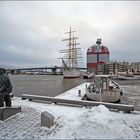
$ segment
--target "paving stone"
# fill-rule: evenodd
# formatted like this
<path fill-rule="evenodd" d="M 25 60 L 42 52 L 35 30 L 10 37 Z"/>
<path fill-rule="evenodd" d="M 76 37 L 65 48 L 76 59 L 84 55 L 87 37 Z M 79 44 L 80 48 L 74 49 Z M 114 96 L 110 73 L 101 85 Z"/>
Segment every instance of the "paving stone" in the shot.
<path fill-rule="evenodd" d="M 23 139 L 27 136 L 27 132 L 32 135 L 31 131 L 34 126 L 38 125 L 40 122 L 40 115 L 41 113 L 35 111 L 34 109 L 30 108 L 26 108 L 22 107 L 22 112 L 18 114 L 11 117 L 10 118 L 3 121 L 1 121 L 0 126 L 0 139 L 18 139 L 23 138 Z"/>

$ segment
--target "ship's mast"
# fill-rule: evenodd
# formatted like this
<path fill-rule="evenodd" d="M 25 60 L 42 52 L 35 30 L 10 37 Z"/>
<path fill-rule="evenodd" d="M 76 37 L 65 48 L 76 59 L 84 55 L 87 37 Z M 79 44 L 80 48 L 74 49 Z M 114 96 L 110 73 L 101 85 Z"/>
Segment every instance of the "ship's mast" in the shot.
<path fill-rule="evenodd" d="M 67 59 L 68 61 L 67 67 L 72 68 L 76 67 L 78 61 L 77 58 L 77 51 L 78 51 L 82 48 L 77 48 L 75 47 L 81 43 L 76 43 L 76 39 L 77 39 L 79 38 L 74 36 L 74 34 L 72 37 L 72 33 L 77 31 L 72 31 L 70 26 L 70 31 L 69 32 L 65 32 L 65 34 L 69 34 L 69 38 L 66 38 L 61 41 L 68 41 L 68 49 L 62 50 L 59 52 L 64 53 L 68 55 L 66 56 L 62 59 Z"/>
<path fill-rule="evenodd" d="M 65 32 L 65 34 L 69 34 L 69 38 L 66 38 L 61 41 L 68 41 L 68 50 L 63 50 L 63 52 L 68 54 L 68 59 L 67 57 L 68 61 L 68 67 L 72 67 L 73 63 L 72 62 L 73 57 L 72 59 L 72 45 L 73 47 L 72 42 L 73 38 L 72 37 L 72 33 L 77 31 L 72 31 L 70 26 L 70 31 L 69 32 Z M 78 39 L 76 36 L 75 39 Z"/>
<path fill-rule="evenodd" d="M 81 44 L 79 43 L 77 43 L 75 38 L 74 37 L 73 35 L 73 67 L 77 67 L 77 65 L 79 57 L 78 58 L 79 54 L 78 52 L 82 51 L 81 50 L 81 48 L 77 48 L 76 46 Z"/>

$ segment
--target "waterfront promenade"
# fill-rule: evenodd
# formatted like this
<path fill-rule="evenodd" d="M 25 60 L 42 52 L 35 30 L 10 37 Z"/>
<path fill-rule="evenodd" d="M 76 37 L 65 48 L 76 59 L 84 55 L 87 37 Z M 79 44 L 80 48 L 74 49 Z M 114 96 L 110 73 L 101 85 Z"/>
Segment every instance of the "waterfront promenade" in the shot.
<path fill-rule="evenodd" d="M 18 97 L 14 97 L 12 100 L 13 106 L 22 106 L 22 112 L 15 115 L 4 121 L 0 121 L 0 138 L 3 139 L 102 139 L 100 138 L 109 139 L 140 139 L 140 111 L 135 111 L 129 114 L 121 112 L 112 112 L 108 110 L 105 106 L 101 105 L 94 107 L 90 108 L 82 107 L 75 107 L 50 104 L 29 101 L 27 100 L 22 100 Z M 83 95 L 85 88 L 85 83 L 84 83 L 63 93 L 55 97 L 60 98 L 66 98 L 64 99 L 78 97 L 78 91 L 80 88 Z M 50 129 L 46 127 L 41 126 L 40 121 L 41 123 L 41 113 L 45 111 L 50 113 L 54 116 L 55 120 L 54 125 Z"/>

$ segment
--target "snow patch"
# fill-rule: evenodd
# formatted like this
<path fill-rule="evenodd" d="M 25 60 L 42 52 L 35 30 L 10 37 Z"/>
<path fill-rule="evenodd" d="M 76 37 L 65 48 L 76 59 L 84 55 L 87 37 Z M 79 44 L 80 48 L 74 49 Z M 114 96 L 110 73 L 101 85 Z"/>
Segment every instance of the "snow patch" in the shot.
<path fill-rule="evenodd" d="M 140 112 L 135 111 L 130 114 L 125 113 L 121 112 L 112 112 L 107 108 L 103 105 L 88 108 L 84 107 L 74 107 L 58 105 L 33 102 L 26 100 L 22 100 L 17 97 L 13 97 L 12 102 L 13 106 L 22 106 L 22 112 L 4 121 L 4 122 L 0 121 L 0 138 L 3 139 L 140 139 Z M 46 127 L 41 126 L 40 122 L 41 120 L 41 113 L 46 111 L 53 115 L 55 119 L 54 124 L 50 129 Z M 77 87 L 70 90 L 61 95 L 56 97 L 70 99 L 76 97 L 76 100 L 80 100 L 77 95 L 79 89 L 81 89 L 83 95 L 85 88 L 85 84 L 82 84 Z"/>

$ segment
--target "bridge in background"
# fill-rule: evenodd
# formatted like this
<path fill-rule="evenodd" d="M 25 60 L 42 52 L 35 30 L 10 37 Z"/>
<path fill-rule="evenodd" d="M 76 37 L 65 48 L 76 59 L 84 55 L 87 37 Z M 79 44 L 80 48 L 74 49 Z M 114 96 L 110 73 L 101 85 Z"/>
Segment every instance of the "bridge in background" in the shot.
<path fill-rule="evenodd" d="M 34 72 L 38 73 L 37 72 L 41 74 L 41 73 L 44 74 L 42 73 L 47 74 L 47 73 L 50 74 L 62 74 L 62 69 L 64 68 L 55 66 L 53 67 L 44 67 L 30 68 L 23 68 L 9 69 L 9 71 L 11 74 L 15 74 L 26 73 L 24 72 L 29 73 L 34 73 L 32 72 L 36 73 Z M 85 70 L 88 68 L 77 68 L 80 70 Z"/>

